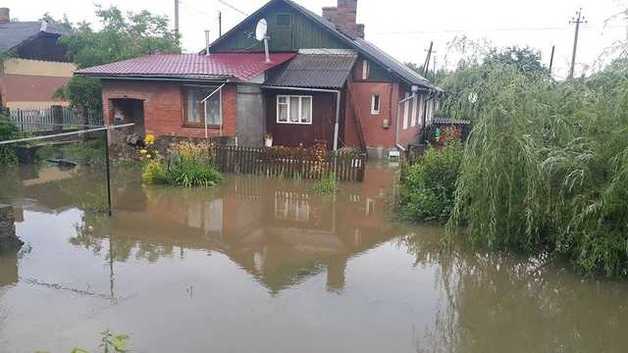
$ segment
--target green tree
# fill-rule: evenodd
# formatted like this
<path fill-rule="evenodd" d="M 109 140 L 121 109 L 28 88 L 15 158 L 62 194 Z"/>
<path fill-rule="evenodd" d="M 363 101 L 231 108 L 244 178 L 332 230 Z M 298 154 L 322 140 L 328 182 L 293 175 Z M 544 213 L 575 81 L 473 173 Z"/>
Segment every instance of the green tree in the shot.
<path fill-rule="evenodd" d="M 71 35 L 63 37 L 60 41 L 67 48 L 69 59 L 75 63 L 80 68 L 84 68 L 157 53 L 177 53 L 181 51 L 178 37 L 168 26 L 168 17 L 155 15 L 146 10 L 137 13 L 129 12 L 125 14 L 116 7 L 103 8 L 97 5 L 96 14 L 102 27 L 101 31 L 95 31 L 89 23 L 83 22 L 76 25 L 71 25 Z M 69 100 L 73 106 L 85 112 L 90 111 L 99 111 L 101 107 L 101 86 L 97 79 L 75 76 L 57 95 Z"/>
<path fill-rule="evenodd" d="M 493 65 L 500 65 L 513 66 L 521 73 L 528 75 L 545 74 L 549 75 L 549 70 L 542 64 L 540 53 L 536 50 L 526 47 L 522 48 L 520 47 L 515 46 L 502 49 L 492 49 L 484 61 L 484 64 Z"/>

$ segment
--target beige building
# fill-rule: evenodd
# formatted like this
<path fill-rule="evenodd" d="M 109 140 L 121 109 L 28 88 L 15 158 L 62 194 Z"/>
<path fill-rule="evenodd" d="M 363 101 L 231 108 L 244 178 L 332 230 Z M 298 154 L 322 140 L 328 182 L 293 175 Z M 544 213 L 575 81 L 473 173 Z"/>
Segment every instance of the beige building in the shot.
<path fill-rule="evenodd" d="M 4 107 L 25 109 L 42 108 L 52 105 L 66 105 L 68 103 L 54 98 L 55 92 L 69 81 L 76 69 L 74 64 L 67 62 L 66 51 L 64 47 L 58 43 L 59 38 L 68 31 L 60 26 L 41 22 L 18 22 L 10 20 L 9 8 L 0 8 L 0 53 L 5 53 L 5 57 L 0 66 L 0 106 Z"/>

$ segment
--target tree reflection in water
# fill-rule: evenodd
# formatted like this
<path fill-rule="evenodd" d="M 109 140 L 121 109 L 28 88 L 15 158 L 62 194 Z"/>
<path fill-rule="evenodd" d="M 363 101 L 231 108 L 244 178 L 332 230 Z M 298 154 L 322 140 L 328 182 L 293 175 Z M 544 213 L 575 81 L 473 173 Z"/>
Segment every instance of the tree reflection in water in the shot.
<path fill-rule="evenodd" d="M 566 269 L 559 267 L 546 258 L 520 257 L 468 248 L 462 241 L 445 247 L 436 235 L 428 236 L 422 234 L 405 236 L 401 241 L 416 258 L 416 266 L 438 263 L 441 271 L 436 285 L 443 293 L 441 307 L 433 319 L 433 323 L 417 341 L 417 352 L 522 352 L 623 352 L 628 345 L 625 329 L 628 325 L 628 300 L 624 294 L 627 288 L 625 284 L 584 279 Z"/>

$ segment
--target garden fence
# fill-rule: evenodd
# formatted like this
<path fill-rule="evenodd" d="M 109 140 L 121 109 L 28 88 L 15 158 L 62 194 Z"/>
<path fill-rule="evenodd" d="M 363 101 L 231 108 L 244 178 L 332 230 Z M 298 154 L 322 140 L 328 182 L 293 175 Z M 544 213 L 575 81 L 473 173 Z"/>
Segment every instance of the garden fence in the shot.
<path fill-rule="evenodd" d="M 23 108 L 16 108 L 10 109 L 8 114 L 9 120 L 13 122 L 21 132 L 30 133 L 38 133 L 56 131 L 73 130 L 85 127 L 82 116 L 75 110 L 67 107 L 57 106 L 50 106 L 46 107 L 21 109 Z M 103 126 L 102 114 L 99 112 L 88 112 L 88 127 L 98 127 Z"/>
<path fill-rule="evenodd" d="M 366 154 L 354 151 L 321 152 L 314 149 L 282 147 L 264 148 L 223 145 L 215 145 L 215 162 L 218 169 L 223 173 L 246 174 L 273 176 L 280 176 L 292 178 L 319 179 L 333 172 L 339 181 L 362 182 L 364 178 L 366 163 Z"/>

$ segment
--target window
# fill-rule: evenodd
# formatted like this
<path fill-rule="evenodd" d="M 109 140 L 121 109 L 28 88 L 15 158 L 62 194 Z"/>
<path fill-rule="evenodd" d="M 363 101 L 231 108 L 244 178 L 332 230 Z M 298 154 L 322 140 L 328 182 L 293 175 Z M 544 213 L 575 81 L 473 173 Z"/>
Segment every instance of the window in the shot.
<path fill-rule="evenodd" d="M 371 106 L 371 114 L 374 115 L 378 115 L 380 112 L 380 96 L 376 94 L 374 95 L 372 95 Z"/>
<path fill-rule="evenodd" d="M 415 127 L 417 125 L 418 115 L 417 116 L 418 110 L 417 108 L 418 104 L 418 96 L 416 95 L 414 95 L 412 99 L 412 105 L 411 118 L 410 125 L 411 127 Z"/>
<path fill-rule="evenodd" d="M 202 101 L 214 91 L 215 91 L 215 88 L 197 87 L 189 87 L 185 89 L 186 101 L 186 106 L 185 123 L 191 125 L 204 125 L 206 121 L 208 125 L 219 125 L 222 123 L 221 98 L 221 92 L 215 92 L 211 98 L 204 102 Z"/>
<path fill-rule="evenodd" d="M 278 14 L 277 17 L 277 25 L 280 26 L 290 26 L 291 24 L 291 18 L 290 14 Z"/>
<path fill-rule="evenodd" d="M 369 63 L 367 60 L 363 60 L 362 63 L 362 80 L 368 80 L 370 73 L 370 68 Z"/>
<path fill-rule="evenodd" d="M 405 95 L 404 109 L 403 122 L 403 128 L 404 130 L 408 128 L 409 119 L 410 103 L 410 99 L 407 99 L 410 97 L 410 93 L 406 92 Z"/>
<path fill-rule="evenodd" d="M 312 123 L 312 96 L 292 96 L 282 95 L 277 97 L 277 123 L 284 124 L 306 124 L 308 125 Z"/>

